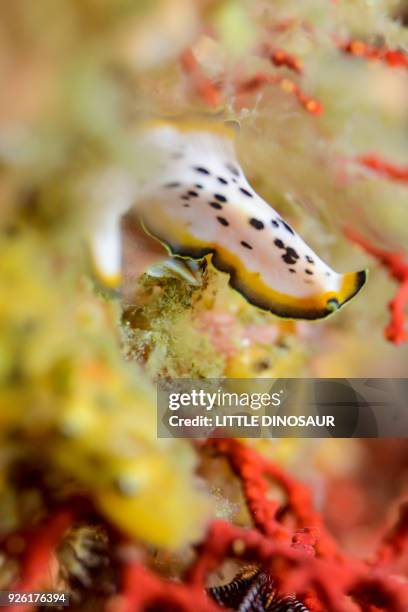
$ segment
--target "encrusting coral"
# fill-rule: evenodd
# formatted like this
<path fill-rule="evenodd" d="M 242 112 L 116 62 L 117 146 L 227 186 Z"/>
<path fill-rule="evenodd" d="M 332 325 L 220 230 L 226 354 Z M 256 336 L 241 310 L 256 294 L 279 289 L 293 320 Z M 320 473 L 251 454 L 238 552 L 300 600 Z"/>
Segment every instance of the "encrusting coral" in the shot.
<path fill-rule="evenodd" d="M 234 590 L 234 609 L 324 612 L 405 612 L 408 607 L 406 560 L 408 512 L 402 496 L 406 463 L 392 465 L 396 499 L 382 501 L 400 511 L 392 529 L 366 530 L 364 555 L 357 544 L 351 554 L 342 550 L 342 535 L 329 533 L 325 500 L 330 497 L 329 480 L 352 481 L 352 467 L 363 463 L 364 444 L 353 440 L 342 458 L 335 441 L 222 440 L 192 441 L 157 438 L 154 383 L 164 377 L 406 376 L 407 228 L 407 16 L 403 1 L 313 0 L 309 2 L 248 0 L 69 1 L 32 3 L 16 0 L 1 7 L 0 138 L 0 589 L 68 591 L 73 610 L 216 612 Z M 252 187 L 336 269 L 370 268 L 370 280 L 359 298 L 327 322 L 284 321 L 254 307 L 229 286 L 229 275 L 214 268 L 209 255 L 193 267 L 170 271 L 162 261 L 167 252 L 138 226 L 138 207 L 124 215 L 138 188 L 160 178 L 161 156 L 138 138 L 150 118 L 185 119 L 193 114 L 240 124 L 236 155 Z M 111 287 L 101 286 L 92 271 L 93 260 L 86 243 L 104 255 Z M 354 482 L 347 518 L 350 526 L 366 498 Z M 395 280 L 399 286 L 387 324 L 387 306 Z M 122 266 L 123 289 L 111 289 Z M 382 455 L 389 460 L 396 448 L 389 446 Z M 36 608 L 29 603 L 8 611 Z M 114 243 L 104 240 L 114 228 Z M 346 517 L 337 517 L 337 525 L 346 525 Z M 340 502 L 333 493 L 329 505 Z"/>

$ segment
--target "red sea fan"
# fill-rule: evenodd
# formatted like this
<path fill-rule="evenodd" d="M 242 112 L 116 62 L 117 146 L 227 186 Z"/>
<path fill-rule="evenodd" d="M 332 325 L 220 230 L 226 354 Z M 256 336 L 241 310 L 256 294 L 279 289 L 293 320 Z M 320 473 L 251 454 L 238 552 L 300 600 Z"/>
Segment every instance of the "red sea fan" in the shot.
<path fill-rule="evenodd" d="M 374 561 L 368 562 L 352 559 L 344 554 L 327 530 L 320 514 L 313 509 L 310 490 L 281 468 L 238 440 L 212 440 L 204 444 L 217 454 L 225 457 L 240 480 L 254 528 L 242 528 L 225 521 L 217 520 L 210 525 L 206 537 L 196 548 L 196 557 L 181 583 L 165 579 L 136 561 L 123 562 L 120 592 L 108 601 L 107 608 L 108 612 L 139 612 L 150 610 L 197 612 L 216 612 L 228 592 L 234 590 L 235 601 L 247 601 L 246 607 L 234 607 L 247 612 L 273 611 L 350 612 L 354 610 L 398 612 L 406 612 L 408 605 L 408 586 L 401 576 L 390 574 L 408 543 L 408 516 L 406 504 L 402 506 L 399 520 L 379 544 Z M 22 575 L 16 588 L 27 590 L 42 588 L 47 582 L 49 563 L 73 516 L 64 511 L 51 518 L 36 532 L 26 536 L 26 553 L 21 566 Z M 237 577 L 234 585 L 223 590 L 206 590 L 207 579 L 227 558 L 233 558 L 244 564 L 250 564 L 253 570 Z M 279 487 L 287 498 L 283 504 L 268 498 L 270 482 Z"/>
<path fill-rule="evenodd" d="M 363 248 L 369 254 L 378 260 L 382 266 L 386 268 L 389 274 L 399 285 L 396 295 L 389 303 L 389 309 L 391 313 L 391 320 L 384 332 L 387 339 L 396 344 L 400 344 L 404 342 L 408 339 L 408 335 L 406 329 L 406 316 L 405 311 L 408 300 L 408 262 L 405 254 L 401 251 L 389 251 L 377 247 L 353 228 L 346 228 L 345 232 L 348 238 Z"/>

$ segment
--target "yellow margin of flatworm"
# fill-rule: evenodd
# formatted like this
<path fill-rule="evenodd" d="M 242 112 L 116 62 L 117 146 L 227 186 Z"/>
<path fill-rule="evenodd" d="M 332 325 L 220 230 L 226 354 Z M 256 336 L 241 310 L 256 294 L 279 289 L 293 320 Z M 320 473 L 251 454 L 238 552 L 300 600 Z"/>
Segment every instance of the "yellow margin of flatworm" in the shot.
<path fill-rule="evenodd" d="M 291 309 L 298 309 L 302 312 L 308 310 L 312 313 L 327 310 L 329 299 L 335 299 L 339 301 L 339 306 L 323 316 L 316 317 L 316 320 L 326 319 L 334 314 L 344 303 L 349 301 L 358 293 L 360 288 L 365 284 L 367 277 L 367 271 L 363 271 L 365 276 L 361 286 L 356 287 L 360 272 L 343 273 L 343 282 L 339 292 L 332 291 L 306 298 L 297 298 L 283 294 L 271 288 L 262 281 L 260 273 L 247 271 L 243 266 L 242 262 L 238 257 L 225 250 L 221 247 L 199 241 L 186 232 L 180 231 L 171 220 L 178 244 L 193 249 L 209 249 L 215 257 L 220 259 L 222 264 L 232 272 L 243 286 L 243 289 L 236 289 L 244 298 L 262 311 L 269 311 L 267 307 L 260 306 L 255 302 L 263 300 L 271 305 L 271 312 L 280 318 L 302 320 L 314 320 L 306 317 L 277 314 L 272 309 L 274 305 L 281 306 L 287 306 Z M 148 229 L 146 223 L 142 221 L 142 227 L 147 234 L 161 243 L 172 256 L 176 255 L 185 259 L 202 259 L 191 256 L 179 254 L 172 249 L 171 245 Z M 254 297 L 250 296 L 253 291 Z"/>

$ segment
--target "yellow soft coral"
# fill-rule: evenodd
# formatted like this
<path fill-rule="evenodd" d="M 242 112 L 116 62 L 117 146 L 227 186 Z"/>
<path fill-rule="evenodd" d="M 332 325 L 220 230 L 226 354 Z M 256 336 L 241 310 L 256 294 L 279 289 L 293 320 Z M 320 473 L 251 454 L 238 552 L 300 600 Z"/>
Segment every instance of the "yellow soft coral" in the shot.
<path fill-rule="evenodd" d="M 0 421 L 3 462 L 9 473 L 15 466 L 15 458 L 61 474 L 61 481 L 68 477 L 99 507 L 106 517 L 127 534 L 164 547 L 178 547 L 198 537 L 208 510 L 207 498 L 198 490 L 194 480 L 194 454 L 184 441 L 157 440 L 154 395 L 134 364 L 125 363 L 119 349 L 116 305 L 95 296 L 86 282 L 77 275 L 61 253 L 51 252 L 45 239 L 25 229 L 21 234 L 14 235 L 1 241 L 0 273 L 2 280 L 0 305 L 1 365 Z"/>

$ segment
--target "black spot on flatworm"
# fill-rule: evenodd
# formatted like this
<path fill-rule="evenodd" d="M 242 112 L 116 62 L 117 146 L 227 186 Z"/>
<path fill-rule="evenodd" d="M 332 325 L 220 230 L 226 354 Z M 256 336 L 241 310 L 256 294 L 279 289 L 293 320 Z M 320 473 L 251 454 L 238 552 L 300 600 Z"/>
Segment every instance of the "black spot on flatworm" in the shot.
<path fill-rule="evenodd" d="M 272 220 L 271 222 L 274 227 L 279 227 L 279 222 L 276 220 Z"/>
<path fill-rule="evenodd" d="M 313 258 L 308 255 L 307 254 L 305 258 L 308 263 L 313 264 L 314 264 L 314 262 Z"/>
<path fill-rule="evenodd" d="M 256 229 L 258 230 L 262 230 L 264 228 L 264 224 L 262 221 L 255 218 L 251 218 L 249 221 L 250 225 Z"/>
<path fill-rule="evenodd" d="M 181 186 L 182 185 L 178 182 L 169 182 L 164 185 L 165 188 L 176 188 Z"/>
<path fill-rule="evenodd" d="M 299 256 L 295 249 L 294 249 L 291 247 L 287 247 L 286 250 L 287 254 L 291 257 L 295 258 L 296 260 L 299 259 Z"/>
<path fill-rule="evenodd" d="M 296 273 L 296 270 L 293 268 L 289 268 L 289 272 L 292 273 Z"/>
<path fill-rule="evenodd" d="M 209 202 L 209 205 L 215 209 L 218 209 L 219 210 L 223 208 L 222 205 L 216 202 Z"/>
<path fill-rule="evenodd" d="M 226 179 L 222 177 L 218 177 L 218 181 L 222 184 L 227 185 L 228 183 L 228 181 Z"/>
<path fill-rule="evenodd" d="M 281 222 L 287 231 L 294 235 L 295 233 L 293 229 L 282 219 L 281 218 Z"/>
<path fill-rule="evenodd" d="M 198 193 L 196 191 L 190 190 L 189 192 L 188 190 L 188 195 L 192 196 L 193 197 L 198 197 Z"/>
<path fill-rule="evenodd" d="M 275 245 L 280 249 L 286 248 L 285 247 L 283 241 L 279 239 L 275 239 L 274 242 Z"/>
<path fill-rule="evenodd" d="M 281 257 L 286 264 L 291 265 L 296 264 L 297 260 L 287 252 Z"/>
<path fill-rule="evenodd" d="M 218 194 L 214 194 L 214 198 L 219 201 L 222 202 L 226 202 L 227 200 L 227 199 L 224 195 Z"/>
<path fill-rule="evenodd" d="M 195 187 L 198 189 L 203 189 L 203 185 L 199 184 L 195 184 Z"/>
<path fill-rule="evenodd" d="M 284 255 L 282 255 L 282 257 L 283 261 L 289 265 L 291 265 L 296 264 L 299 257 L 298 253 L 291 247 L 286 247 L 286 251 Z"/>
<path fill-rule="evenodd" d="M 234 175 L 237 177 L 239 176 L 239 171 L 234 165 L 230 164 L 226 164 L 226 168 Z"/>
<path fill-rule="evenodd" d="M 229 226 L 229 222 L 224 217 L 220 217 L 218 216 L 216 217 L 220 224 L 224 226 Z"/>
<path fill-rule="evenodd" d="M 184 206 L 182 207 L 190 207 L 190 204 L 186 203 L 182 205 Z"/>
<path fill-rule="evenodd" d="M 210 173 L 206 168 L 202 167 L 198 166 L 200 167 L 194 167 L 194 170 L 202 174 L 209 175 L 210 175 Z"/>
<path fill-rule="evenodd" d="M 240 186 L 240 191 L 245 195 L 249 197 L 253 197 L 253 194 L 246 189 L 241 187 Z"/>
<path fill-rule="evenodd" d="M 252 251 L 253 248 L 250 244 L 245 241 L 241 241 L 241 245 L 248 249 L 251 249 Z"/>
<path fill-rule="evenodd" d="M 309 270 L 310 269 L 305 269 L 305 273 L 309 275 L 313 275 L 313 271 Z"/>
<path fill-rule="evenodd" d="M 188 200 L 191 198 L 186 194 L 185 194 L 181 196 L 181 199 L 184 200 Z"/>

